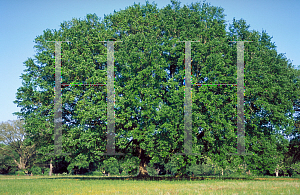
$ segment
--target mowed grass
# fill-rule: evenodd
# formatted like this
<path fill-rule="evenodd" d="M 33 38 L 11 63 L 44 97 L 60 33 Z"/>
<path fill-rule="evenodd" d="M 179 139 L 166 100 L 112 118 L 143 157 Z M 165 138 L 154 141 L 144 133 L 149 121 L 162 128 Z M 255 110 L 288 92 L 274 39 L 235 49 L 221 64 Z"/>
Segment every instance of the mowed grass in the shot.
<path fill-rule="evenodd" d="M 273 178 L 261 180 L 205 180 L 189 181 L 185 180 L 181 181 L 153 181 L 131 180 L 90 179 L 88 180 L 81 177 L 72 178 L 70 177 L 57 177 L 19 176 L 0 176 L 0 194 L 26 194 L 30 195 L 37 194 L 55 194 L 64 195 L 71 194 L 75 195 L 80 194 L 140 194 L 140 195 L 149 194 L 157 195 L 162 194 L 199 194 L 208 195 L 215 194 L 231 194 L 285 194 L 300 195 L 300 180 L 297 178 Z"/>

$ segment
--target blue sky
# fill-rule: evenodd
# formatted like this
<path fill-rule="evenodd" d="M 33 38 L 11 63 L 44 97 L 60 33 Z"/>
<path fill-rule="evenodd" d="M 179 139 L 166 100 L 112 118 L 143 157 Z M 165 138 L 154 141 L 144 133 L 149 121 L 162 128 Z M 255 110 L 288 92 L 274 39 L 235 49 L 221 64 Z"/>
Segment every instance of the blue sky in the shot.
<path fill-rule="evenodd" d="M 131 0 L 112 0 L 108 1 L 98 0 L 53 0 L 49 1 L 33 0 L 2 0 L 0 3 L 0 55 L 1 59 L 0 66 L 0 83 L 0 122 L 5 121 L 18 119 L 12 113 L 21 110 L 13 102 L 16 98 L 17 89 L 22 86 L 21 74 L 25 68 L 23 62 L 35 55 L 34 44 L 34 39 L 43 33 L 43 30 L 50 29 L 59 29 L 62 22 L 71 20 L 73 18 L 83 18 L 90 13 L 95 13 L 103 19 L 104 14 L 109 14 L 132 5 L 135 3 L 145 4 L 145 1 Z M 292 64 L 297 66 L 300 65 L 300 59 L 299 50 L 300 40 L 298 36 L 300 31 L 300 0 L 290 0 L 286 1 L 280 0 L 207 0 L 211 5 L 223 7 L 227 22 L 232 22 L 233 18 L 239 19 L 244 18 L 251 29 L 259 31 L 265 30 L 272 37 L 279 53 L 285 53 L 287 58 L 291 60 Z M 165 7 L 166 5 L 171 3 L 170 0 L 160 0 L 155 2 L 159 8 Z M 191 0 L 181 0 L 181 5 L 196 2 Z M 150 4 L 153 1 L 149 0 Z"/>

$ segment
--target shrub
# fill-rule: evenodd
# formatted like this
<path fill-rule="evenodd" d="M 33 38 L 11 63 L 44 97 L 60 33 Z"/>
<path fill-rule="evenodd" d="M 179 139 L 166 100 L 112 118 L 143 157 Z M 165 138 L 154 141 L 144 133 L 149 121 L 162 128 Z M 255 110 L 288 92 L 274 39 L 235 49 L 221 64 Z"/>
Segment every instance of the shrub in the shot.
<path fill-rule="evenodd" d="M 119 175 L 119 167 L 118 160 L 113 157 L 111 157 L 107 160 L 105 160 L 103 161 L 104 165 L 103 164 L 105 172 L 111 173 L 109 174 L 112 175 Z"/>
<path fill-rule="evenodd" d="M 112 167 L 109 172 L 111 176 L 112 175 L 119 175 L 119 169 L 116 167 Z"/>
<path fill-rule="evenodd" d="M 121 173 L 121 176 L 128 176 L 128 172 L 125 170 L 124 169 Z"/>
<path fill-rule="evenodd" d="M 194 176 L 201 176 L 199 175 L 204 176 L 213 175 L 214 173 L 214 171 L 211 165 L 207 164 L 203 164 L 205 163 L 199 165 L 195 164 L 191 165 L 188 169 L 188 170 L 190 174 L 194 174 Z"/>
<path fill-rule="evenodd" d="M 103 173 L 99 171 L 93 171 L 85 173 L 85 175 L 96 176 L 103 176 Z"/>
<path fill-rule="evenodd" d="M 30 168 L 29 171 L 34 175 L 41 175 L 42 173 L 42 172 L 41 168 L 37 166 L 34 166 Z"/>
<path fill-rule="evenodd" d="M 103 176 L 103 173 L 99 171 L 96 171 L 92 172 L 94 176 Z"/>
<path fill-rule="evenodd" d="M 93 174 L 93 172 L 91 171 L 87 172 L 83 174 L 86 175 L 92 176 Z"/>
<path fill-rule="evenodd" d="M 295 174 L 300 174 L 300 162 L 292 164 L 291 168 Z"/>
<path fill-rule="evenodd" d="M 136 175 L 138 172 L 138 167 L 139 161 L 138 157 L 134 157 L 130 158 L 127 158 L 123 160 L 119 163 L 121 171 L 122 172 L 121 175 Z"/>
<path fill-rule="evenodd" d="M 165 169 L 173 175 L 176 175 L 177 174 L 180 167 L 179 168 L 179 164 L 182 162 L 178 162 L 178 158 L 172 157 L 170 161 L 169 162 L 165 164 Z"/>
<path fill-rule="evenodd" d="M 154 167 L 150 166 L 148 167 L 147 168 L 148 174 L 151 176 L 157 176 L 158 175 L 156 169 Z"/>
<path fill-rule="evenodd" d="M 48 175 L 49 174 L 50 168 L 44 168 L 44 175 Z"/>
<path fill-rule="evenodd" d="M 15 172 L 15 175 L 25 175 L 25 170 L 19 170 Z"/>
<path fill-rule="evenodd" d="M 15 175 L 15 172 L 18 170 L 16 169 L 18 168 L 14 167 L 12 168 L 11 168 L 7 174 L 10 175 Z M 3 174 L 3 173 L 2 172 L 2 174 Z"/>

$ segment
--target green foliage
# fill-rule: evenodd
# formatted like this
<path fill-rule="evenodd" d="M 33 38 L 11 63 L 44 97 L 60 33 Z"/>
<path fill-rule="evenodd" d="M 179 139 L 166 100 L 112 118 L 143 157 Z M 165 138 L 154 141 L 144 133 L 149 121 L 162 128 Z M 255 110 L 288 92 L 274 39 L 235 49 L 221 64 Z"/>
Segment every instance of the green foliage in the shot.
<path fill-rule="evenodd" d="M 137 173 L 137 171 L 139 163 L 139 159 L 136 157 L 128 158 L 128 157 L 124 159 L 120 161 L 119 161 L 121 172 L 122 170 L 121 175 L 136 175 Z"/>
<path fill-rule="evenodd" d="M 90 171 L 92 172 L 88 172 L 84 175 L 98 176 L 103 176 L 103 173 L 99 171 Z"/>
<path fill-rule="evenodd" d="M 203 176 L 218 175 L 220 174 L 221 169 L 218 165 L 218 163 L 214 163 L 209 157 L 204 157 L 200 160 L 202 161 L 194 162 L 188 166 L 189 175 L 199 176 Z M 225 169 L 225 173 L 227 170 L 228 169 Z"/>
<path fill-rule="evenodd" d="M 44 175 L 48 175 L 50 170 L 50 168 L 43 168 L 44 172 Z"/>
<path fill-rule="evenodd" d="M 30 168 L 29 171 L 31 173 L 34 175 L 41 175 L 42 173 L 42 169 L 41 168 L 37 166 L 34 166 Z"/>
<path fill-rule="evenodd" d="M 74 174 L 74 171 L 73 170 L 75 166 L 74 164 L 70 164 L 67 169 L 69 173 L 70 174 Z"/>
<path fill-rule="evenodd" d="M 166 170 L 172 174 L 173 175 L 180 175 L 187 174 L 185 158 L 183 156 L 179 156 L 179 155 L 177 156 L 173 156 L 169 162 L 165 164 L 165 166 Z"/>
<path fill-rule="evenodd" d="M 26 175 L 25 170 L 19 170 L 15 172 L 15 175 Z"/>
<path fill-rule="evenodd" d="M 103 173 L 98 171 L 94 171 L 92 174 L 92 175 L 97 176 L 103 176 Z"/>
<path fill-rule="evenodd" d="M 119 175 L 119 164 L 117 159 L 113 157 L 111 157 L 108 159 L 103 161 L 103 167 L 106 173 L 109 173 L 111 175 Z"/>
<path fill-rule="evenodd" d="M 151 176 L 158 176 L 159 174 L 160 168 L 156 168 L 154 164 L 152 163 L 150 164 L 148 164 L 147 169 L 148 174 Z"/>
<path fill-rule="evenodd" d="M 295 163 L 291 165 L 291 168 L 294 174 L 300 174 L 300 162 L 296 163 Z"/>
<path fill-rule="evenodd" d="M 89 168 L 90 163 L 104 162 L 103 169 L 112 174 L 118 173 L 120 169 L 126 174 L 134 174 L 138 166 L 143 167 L 152 160 L 164 164 L 167 170 L 173 174 L 188 174 L 190 168 L 192 172 L 212 174 L 208 164 L 214 164 L 215 169 L 238 166 L 246 161 L 250 169 L 259 174 L 268 172 L 273 175 L 276 166 L 283 170 L 284 155 L 289 144 L 281 134 L 295 132 L 293 116 L 294 108 L 300 94 L 299 85 L 300 72 L 294 70 L 284 55 L 277 53 L 275 44 L 271 42 L 271 37 L 265 32 L 250 31 L 246 21 L 234 19 L 227 33 L 224 9 L 203 3 L 180 6 L 180 2 L 172 0 L 170 4 L 159 10 L 155 4 L 129 6 L 124 10 L 105 16 L 102 21 L 94 14 L 88 14 L 83 20 L 77 19 L 62 23 L 59 30 L 47 30 L 35 39 L 37 54 L 34 59 L 30 58 L 24 63 L 26 67 L 25 72 L 22 76 L 23 84 L 18 90 L 15 102 L 22 110 L 15 114 L 24 119 L 29 142 L 35 144 L 43 162 L 47 161 L 54 156 L 44 155 L 54 151 L 53 101 L 54 97 L 54 44 L 48 41 L 68 40 L 72 43 L 62 43 L 62 83 L 99 83 L 103 84 L 107 82 L 107 43 L 99 42 L 114 39 L 121 41 L 114 44 L 115 85 L 115 116 L 116 152 L 124 153 L 125 157 L 110 157 L 100 155 L 106 150 L 107 122 L 107 91 L 105 86 L 69 86 L 62 89 L 63 126 L 62 135 L 62 151 L 70 153 L 65 160 L 70 163 L 68 169 L 70 173 L 74 167 Z M 245 135 L 246 152 L 254 153 L 253 157 L 231 156 L 225 154 L 236 152 L 236 86 L 193 86 L 192 103 L 192 121 L 193 151 L 199 156 L 175 156 L 176 153 L 183 152 L 184 132 L 184 107 L 185 49 L 184 44 L 179 41 L 198 41 L 192 44 L 191 54 L 192 62 L 192 78 L 194 83 L 236 83 L 236 73 L 237 51 L 236 44 L 229 41 L 244 40 L 253 42 L 245 44 Z M 211 163 L 201 162 L 204 155 L 211 159 Z M 297 154 L 296 150 L 292 149 L 293 154 Z M 153 173 L 150 166 L 149 171 Z"/>
<path fill-rule="evenodd" d="M 11 157 L 12 156 L 7 155 L 2 151 L 5 151 L 0 149 L 0 173 L 3 174 L 7 174 L 14 173 L 15 170 L 16 172 L 17 166 Z M 0 148 L 7 147 L 6 145 L 2 144 L 0 144 Z"/>
<path fill-rule="evenodd" d="M 203 164 L 205 163 L 199 165 L 195 165 L 197 164 L 192 165 L 189 167 L 189 171 L 196 176 L 204 176 L 215 175 L 214 172 L 214 170 L 212 166 L 207 164 Z"/>
<path fill-rule="evenodd" d="M 148 174 L 151 176 L 157 176 L 158 175 L 156 169 L 153 167 L 147 167 Z"/>
<path fill-rule="evenodd" d="M 24 120 L 16 120 L 10 121 L 10 120 L 6 122 L 1 122 L 0 127 L 0 139 L 4 144 L 1 143 L 0 149 L 0 153 L 2 157 L 2 164 L 9 169 L 11 167 L 17 166 L 19 170 L 20 169 L 24 169 L 30 166 L 30 164 L 34 162 L 36 153 L 35 148 L 35 144 L 30 141 L 27 137 L 24 126 Z"/>

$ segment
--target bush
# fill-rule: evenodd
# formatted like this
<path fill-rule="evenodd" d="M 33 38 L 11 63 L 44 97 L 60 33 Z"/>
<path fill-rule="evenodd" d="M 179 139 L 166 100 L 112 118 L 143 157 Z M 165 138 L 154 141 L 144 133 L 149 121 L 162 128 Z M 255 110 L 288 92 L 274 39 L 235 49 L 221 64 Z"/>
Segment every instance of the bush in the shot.
<path fill-rule="evenodd" d="M 148 174 L 151 176 L 157 176 L 157 174 L 158 176 L 157 171 L 154 167 L 150 166 L 151 167 L 147 167 Z"/>
<path fill-rule="evenodd" d="M 139 161 L 138 157 L 133 157 L 131 158 L 127 158 L 123 160 L 119 163 L 121 171 L 121 175 L 125 176 L 126 175 L 136 175 L 138 172 L 138 166 L 140 159 Z"/>
<path fill-rule="evenodd" d="M 110 173 L 112 174 L 110 175 L 120 175 L 119 168 L 115 167 L 112 168 Z"/>
<path fill-rule="evenodd" d="M 103 173 L 99 171 L 95 171 L 91 173 L 95 176 L 103 176 Z"/>
<path fill-rule="evenodd" d="M 34 175 L 41 175 L 42 173 L 42 169 L 41 168 L 37 166 L 34 166 L 28 170 Z"/>
<path fill-rule="evenodd" d="M 105 160 L 103 161 L 104 165 L 103 164 L 105 172 L 110 173 L 110 175 L 119 175 L 119 167 L 118 160 L 113 157 L 111 157 L 107 160 Z"/>
<path fill-rule="evenodd" d="M 97 176 L 103 176 L 103 173 L 99 171 L 92 171 L 87 173 L 84 175 Z"/>
<path fill-rule="evenodd" d="M 188 170 L 190 174 L 194 174 L 194 176 L 204 176 L 213 175 L 214 173 L 213 169 L 211 165 L 205 164 L 204 163 L 199 165 L 195 164 L 191 165 L 188 169 Z"/>
<path fill-rule="evenodd" d="M 11 168 L 7 174 L 8 175 L 15 175 L 15 173 L 17 170 L 16 166 L 15 168 L 14 166 L 12 169 Z M 3 173 L 2 172 L 2 174 L 3 174 Z"/>
<path fill-rule="evenodd" d="M 26 175 L 25 172 L 25 170 L 19 170 L 15 172 L 15 175 Z"/>
<path fill-rule="evenodd" d="M 296 163 L 295 163 L 291 165 L 291 169 L 293 170 L 293 173 L 298 174 L 300 174 L 300 162 Z"/>
<path fill-rule="evenodd" d="M 121 173 L 121 176 L 128 176 L 129 175 L 127 171 L 125 170 L 124 169 Z"/>
<path fill-rule="evenodd" d="M 48 175 L 49 174 L 50 168 L 44 168 L 44 175 Z"/>
<path fill-rule="evenodd" d="M 179 169 L 180 169 L 180 166 L 178 166 L 182 163 L 181 162 L 177 160 L 182 160 L 174 157 L 173 156 L 169 162 L 165 164 L 165 168 L 167 172 L 172 173 L 170 174 L 175 175 L 177 174 Z"/>

